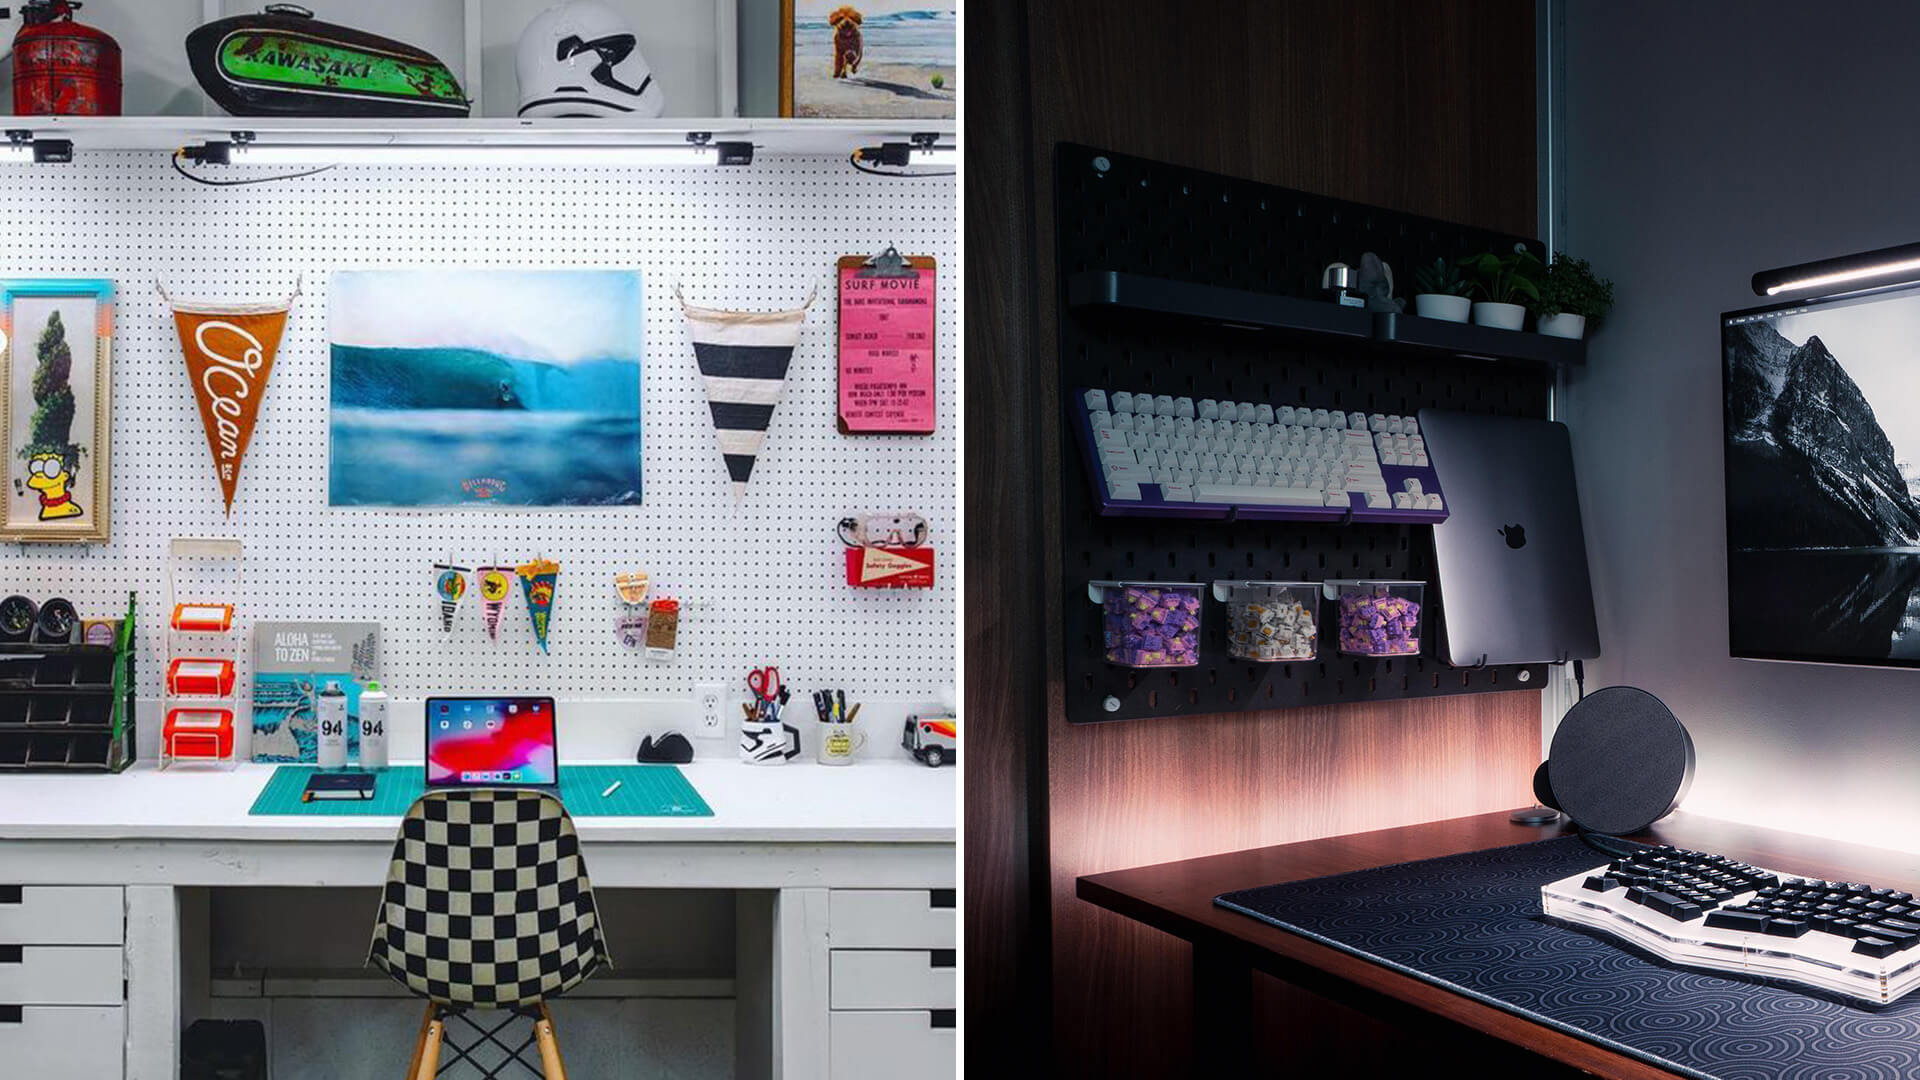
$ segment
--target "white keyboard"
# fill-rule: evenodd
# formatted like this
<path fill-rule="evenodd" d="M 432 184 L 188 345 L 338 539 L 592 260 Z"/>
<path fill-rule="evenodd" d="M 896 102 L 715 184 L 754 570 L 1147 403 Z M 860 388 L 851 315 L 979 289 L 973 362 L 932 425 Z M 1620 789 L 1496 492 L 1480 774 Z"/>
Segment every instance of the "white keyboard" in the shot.
<path fill-rule="evenodd" d="M 1151 512 L 1155 506 L 1174 516 L 1191 516 L 1210 507 L 1280 510 L 1263 516 L 1341 517 L 1351 510 L 1356 520 L 1440 521 L 1446 518 L 1446 505 L 1415 417 L 1290 405 L 1080 388 L 1074 391 L 1074 411 L 1083 428 L 1097 490 L 1108 513 Z"/>
<path fill-rule="evenodd" d="M 1549 884 L 1540 890 L 1544 915 L 1618 937 L 1671 963 L 1747 975 L 1785 979 L 1881 1006 L 1898 999 L 1920 984 L 1920 907 L 1909 893 L 1855 883 L 1804 879 L 1709 854 L 1658 846 Z"/>

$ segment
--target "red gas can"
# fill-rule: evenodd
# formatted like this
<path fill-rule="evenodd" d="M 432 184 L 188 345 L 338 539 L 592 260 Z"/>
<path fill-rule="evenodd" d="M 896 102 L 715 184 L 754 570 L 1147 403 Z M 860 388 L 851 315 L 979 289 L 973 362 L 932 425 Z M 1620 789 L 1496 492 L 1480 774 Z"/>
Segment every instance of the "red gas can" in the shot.
<path fill-rule="evenodd" d="M 83 5 L 75 0 L 27 0 L 19 9 L 24 25 L 14 39 L 13 112 L 18 115 L 120 115 L 122 110 L 122 51 L 111 35 L 73 20 L 73 11 Z"/>

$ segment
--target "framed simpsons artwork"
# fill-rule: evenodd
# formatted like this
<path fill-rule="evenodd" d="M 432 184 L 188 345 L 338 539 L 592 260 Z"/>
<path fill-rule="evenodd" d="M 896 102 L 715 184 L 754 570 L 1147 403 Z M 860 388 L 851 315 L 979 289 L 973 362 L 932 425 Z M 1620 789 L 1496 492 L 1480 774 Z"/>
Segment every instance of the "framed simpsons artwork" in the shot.
<path fill-rule="evenodd" d="M 109 281 L 78 279 L 0 279 L 0 434 L 5 446 L 6 498 L 0 541 L 105 542 L 109 539 L 111 496 L 111 346 L 113 322 L 113 286 Z"/>

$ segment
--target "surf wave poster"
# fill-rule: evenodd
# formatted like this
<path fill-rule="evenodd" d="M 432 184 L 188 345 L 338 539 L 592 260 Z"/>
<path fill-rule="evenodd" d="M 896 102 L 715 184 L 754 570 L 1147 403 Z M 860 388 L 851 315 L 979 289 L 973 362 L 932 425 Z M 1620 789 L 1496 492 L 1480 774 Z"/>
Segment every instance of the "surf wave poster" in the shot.
<path fill-rule="evenodd" d="M 331 351 L 329 502 L 332 506 L 521 508 L 638 505 L 642 500 L 642 434 L 643 302 L 641 276 L 634 271 L 383 270 L 336 272 L 328 296 Z"/>

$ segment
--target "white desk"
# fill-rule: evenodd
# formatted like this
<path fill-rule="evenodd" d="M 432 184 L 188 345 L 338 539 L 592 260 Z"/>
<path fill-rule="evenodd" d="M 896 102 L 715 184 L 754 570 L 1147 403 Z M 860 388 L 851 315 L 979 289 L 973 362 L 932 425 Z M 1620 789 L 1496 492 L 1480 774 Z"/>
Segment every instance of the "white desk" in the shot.
<path fill-rule="evenodd" d="M 831 981 L 832 970 L 855 971 L 896 951 L 951 950 L 957 943 L 956 913 L 930 891 L 955 889 L 957 769 L 931 769 L 903 760 L 869 760 L 841 769 L 803 763 L 758 768 L 729 761 L 698 762 L 681 768 L 715 813 L 709 818 L 577 817 L 576 823 L 595 888 L 710 888 L 769 891 L 773 910 L 742 915 L 740 1076 L 836 1078 L 854 1074 L 873 1053 L 951 1056 L 952 1028 L 925 1033 L 930 1008 L 951 1008 L 943 1002 L 900 1010 L 875 1009 L 870 989 L 854 997 Z M 19 775 L 0 777 L 0 886 L 109 888 L 123 890 L 125 909 L 125 1076 L 131 1080 L 176 1078 L 183 961 L 177 888 L 202 886 L 374 886 L 383 881 L 399 819 L 390 817 L 253 817 L 247 812 L 272 768 L 245 764 L 229 772 L 175 770 L 164 774 L 143 763 L 118 776 Z M 7 940 L 6 906 L 0 903 L 0 945 L 57 942 Z M 866 1008 L 832 1012 L 835 994 Z"/>

